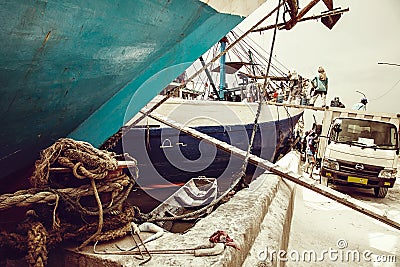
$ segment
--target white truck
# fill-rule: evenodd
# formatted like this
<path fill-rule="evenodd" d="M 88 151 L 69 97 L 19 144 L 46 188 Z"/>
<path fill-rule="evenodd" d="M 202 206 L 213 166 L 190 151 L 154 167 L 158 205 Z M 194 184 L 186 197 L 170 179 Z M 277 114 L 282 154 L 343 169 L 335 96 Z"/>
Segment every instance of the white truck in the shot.
<path fill-rule="evenodd" d="M 328 183 L 369 188 L 373 188 L 375 196 L 380 198 L 384 198 L 388 192 L 388 188 L 392 188 L 396 180 L 399 149 L 399 140 L 398 130 L 400 114 L 376 113 L 370 113 L 363 111 L 348 110 L 340 108 L 329 108 L 324 114 L 321 136 L 318 148 L 318 157 L 322 160 L 321 165 L 321 175 L 327 178 Z"/>

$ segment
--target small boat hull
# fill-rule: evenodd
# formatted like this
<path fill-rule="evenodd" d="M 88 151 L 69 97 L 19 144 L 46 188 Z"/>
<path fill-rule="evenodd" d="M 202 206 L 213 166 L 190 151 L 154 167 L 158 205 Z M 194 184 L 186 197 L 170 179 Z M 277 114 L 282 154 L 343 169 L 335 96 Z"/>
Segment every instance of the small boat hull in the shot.
<path fill-rule="evenodd" d="M 117 153 L 128 153 L 137 159 L 140 172 L 140 177 L 137 182 L 141 186 L 147 188 L 152 186 L 172 183 L 176 184 L 185 183 L 193 177 L 201 176 L 214 177 L 218 179 L 218 184 L 221 190 L 228 188 L 234 175 L 238 173 L 243 164 L 243 160 L 224 151 L 217 149 L 214 145 L 180 132 L 173 128 L 162 126 L 156 121 L 144 119 L 139 126 L 125 128 L 123 137 L 117 144 L 114 149 Z M 213 101 L 195 101 L 176 99 L 170 99 L 155 111 L 182 124 L 190 126 L 196 130 L 246 151 L 248 147 L 253 128 L 253 123 L 258 104 L 254 103 L 221 102 Z M 294 134 L 294 128 L 298 120 L 302 115 L 302 109 L 271 108 L 265 105 L 261 111 L 251 153 L 274 162 L 280 154 L 285 154 L 290 147 L 290 143 Z M 246 173 L 250 182 L 254 175 L 260 174 L 261 170 L 257 172 L 255 166 L 249 165 Z"/>
<path fill-rule="evenodd" d="M 152 211 L 149 215 L 152 218 L 156 218 L 175 217 L 190 213 L 203 207 L 204 207 L 218 198 L 218 191 L 217 178 L 198 177 L 196 178 L 192 178 L 181 187 L 173 194 Z M 167 220 L 163 220 L 156 223 L 166 230 L 170 231 L 173 228 L 174 222 Z M 214 207 L 210 207 L 196 215 L 195 218 L 209 214 Z M 192 219 L 191 216 L 185 219 Z"/>

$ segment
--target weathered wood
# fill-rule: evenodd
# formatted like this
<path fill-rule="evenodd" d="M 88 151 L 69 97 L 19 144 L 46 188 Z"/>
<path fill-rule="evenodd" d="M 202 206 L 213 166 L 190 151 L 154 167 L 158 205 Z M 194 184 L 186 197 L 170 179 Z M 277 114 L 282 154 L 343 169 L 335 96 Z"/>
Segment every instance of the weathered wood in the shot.
<path fill-rule="evenodd" d="M 345 8 L 347 9 L 336 9 L 331 11 L 325 12 L 319 15 L 313 15 L 308 17 L 300 18 L 299 18 L 296 23 L 310 20 L 314 20 L 321 19 L 325 17 L 333 16 L 335 15 L 342 14 L 349 11 L 349 8 Z M 275 28 L 275 23 L 274 25 L 270 25 L 263 27 L 258 28 L 253 30 L 252 32 L 260 32 L 273 29 Z M 280 23 L 276 26 L 278 26 L 278 29 L 282 30 L 287 28 L 283 27 L 287 24 L 285 23 Z M 294 26 L 293 24 L 292 28 Z"/>
<path fill-rule="evenodd" d="M 298 2 L 297 0 L 286 0 L 286 1 L 289 6 L 289 12 L 292 19 L 295 19 L 297 17 L 298 9 L 299 9 Z"/>
<path fill-rule="evenodd" d="M 304 109 L 309 109 L 319 111 L 324 111 L 329 108 L 328 106 L 324 107 L 319 107 L 309 106 L 293 104 L 285 103 L 280 103 L 269 101 L 268 100 L 267 104 L 272 105 L 281 106 L 297 108 Z"/>
<path fill-rule="evenodd" d="M 336 201 L 370 217 L 378 220 L 388 225 L 400 230 L 400 223 L 388 218 L 385 212 L 371 206 L 361 201 L 355 199 L 349 196 L 317 183 L 314 181 L 310 181 L 297 174 L 285 170 L 267 160 L 261 158 L 251 154 L 248 162 L 286 179 Z M 147 115 L 151 118 L 169 126 L 179 130 L 184 133 L 207 142 L 213 144 L 218 148 L 240 158 L 245 159 L 246 157 L 246 151 L 240 149 L 217 139 L 209 136 L 189 127 L 186 127 L 159 114 L 154 113 Z"/>
<path fill-rule="evenodd" d="M 289 77 L 279 76 L 268 76 L 267 78 L 271 80 L 276 81 L 289 81 Z M 249 78 L 258 79 L 265 79 L 266 77 L 265 76 L 255 75 L 247 73 L 245 73 L 243 74 Z"/>

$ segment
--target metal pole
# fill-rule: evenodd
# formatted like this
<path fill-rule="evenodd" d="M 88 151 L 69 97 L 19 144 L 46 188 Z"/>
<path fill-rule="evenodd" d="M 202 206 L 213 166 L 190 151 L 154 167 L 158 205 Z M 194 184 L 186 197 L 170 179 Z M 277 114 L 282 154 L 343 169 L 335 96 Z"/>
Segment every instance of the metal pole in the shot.
<path fill-rule="evenodd" d="M 226 64 L 225 66 L 226 58 L 226 53 L 222 53 L 224 52 L 226 47 L 227 39 L 228 38 L 224 37 L 220 40 L 221 47 L 220 45 L 220 52 L 222 55 L 220 58 L 220 79 L 219 92 L 219 97 L 220 99 L 224 99 L 224 94 L 226 87 L 225 88 L 226 78 L 226 70 L 225 72 Z"/>
<path fill-rule="evenodd" d="M 222 100 L 219 96 L 218 92 L 212 78 L 208 69 L 209 68 L 206 68 L 204 69 L 210 83 L 210 84 L 213 89 L 215 95 L 217 96 L 218 100 Z M 205 65 L 206 65 L 202 56 L 200 56 L 199 59 L 203 67 L 205 67 Z"/>
<path fill-rule="evenodd" d="M 341 14 L 349 11 L 349 7 L 345 9 L 332 11 L 318 15 L 313 15 L 309 17 L 302 18 L 297 20 L 297 22 L 302 22 L 310 20 L 316 20 L 324 17 L 328 17 L 334 15 Z M 253 30 L 253 32 L 259 32 L 269 30 L 274 28 L 276 26 L 274 25 L 268 25 L 270 26 L 262 27 L 258 28 Z M 282 27 L 286 25 L 286 23 L 279 23 L 278 26 L 280 30 L 283 29 Z"/>
<path fill-rule="evenodd" d="M 390 65 L 395 66 L 399 66 L 400 68 L 400 64 L 393 63 L 379 62 L 377 63 L 379 64 Z"/>

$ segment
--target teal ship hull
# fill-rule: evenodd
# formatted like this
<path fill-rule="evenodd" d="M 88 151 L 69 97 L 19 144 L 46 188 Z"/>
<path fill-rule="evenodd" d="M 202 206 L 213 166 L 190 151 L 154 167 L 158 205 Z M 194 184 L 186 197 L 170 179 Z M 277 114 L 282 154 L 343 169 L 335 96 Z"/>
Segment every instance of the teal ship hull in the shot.
<path fill-rule="evenodd" d="M 243 16 L 221 13 L 201 1 L 173 0 L 166 1 L 158 0 L 113 1 L 109 0 L 93 1 L 66 0 L 42 1 L 15 1 L 5 0 L 0 3 L 0 35 L 2 42 L 0 49 L 0 126 L 0 178 L 4 183 L 4 177 L 11 176 L 20 170 L 32 166 L 40 150 L 50 145 L 59 138 L 68 137 L 89 142 L 95 146 L 99 146 L 112 135 L 167 85 L 172 80 L 184 71 L 187 67 L 228 32 L 243 20 Z"/>

